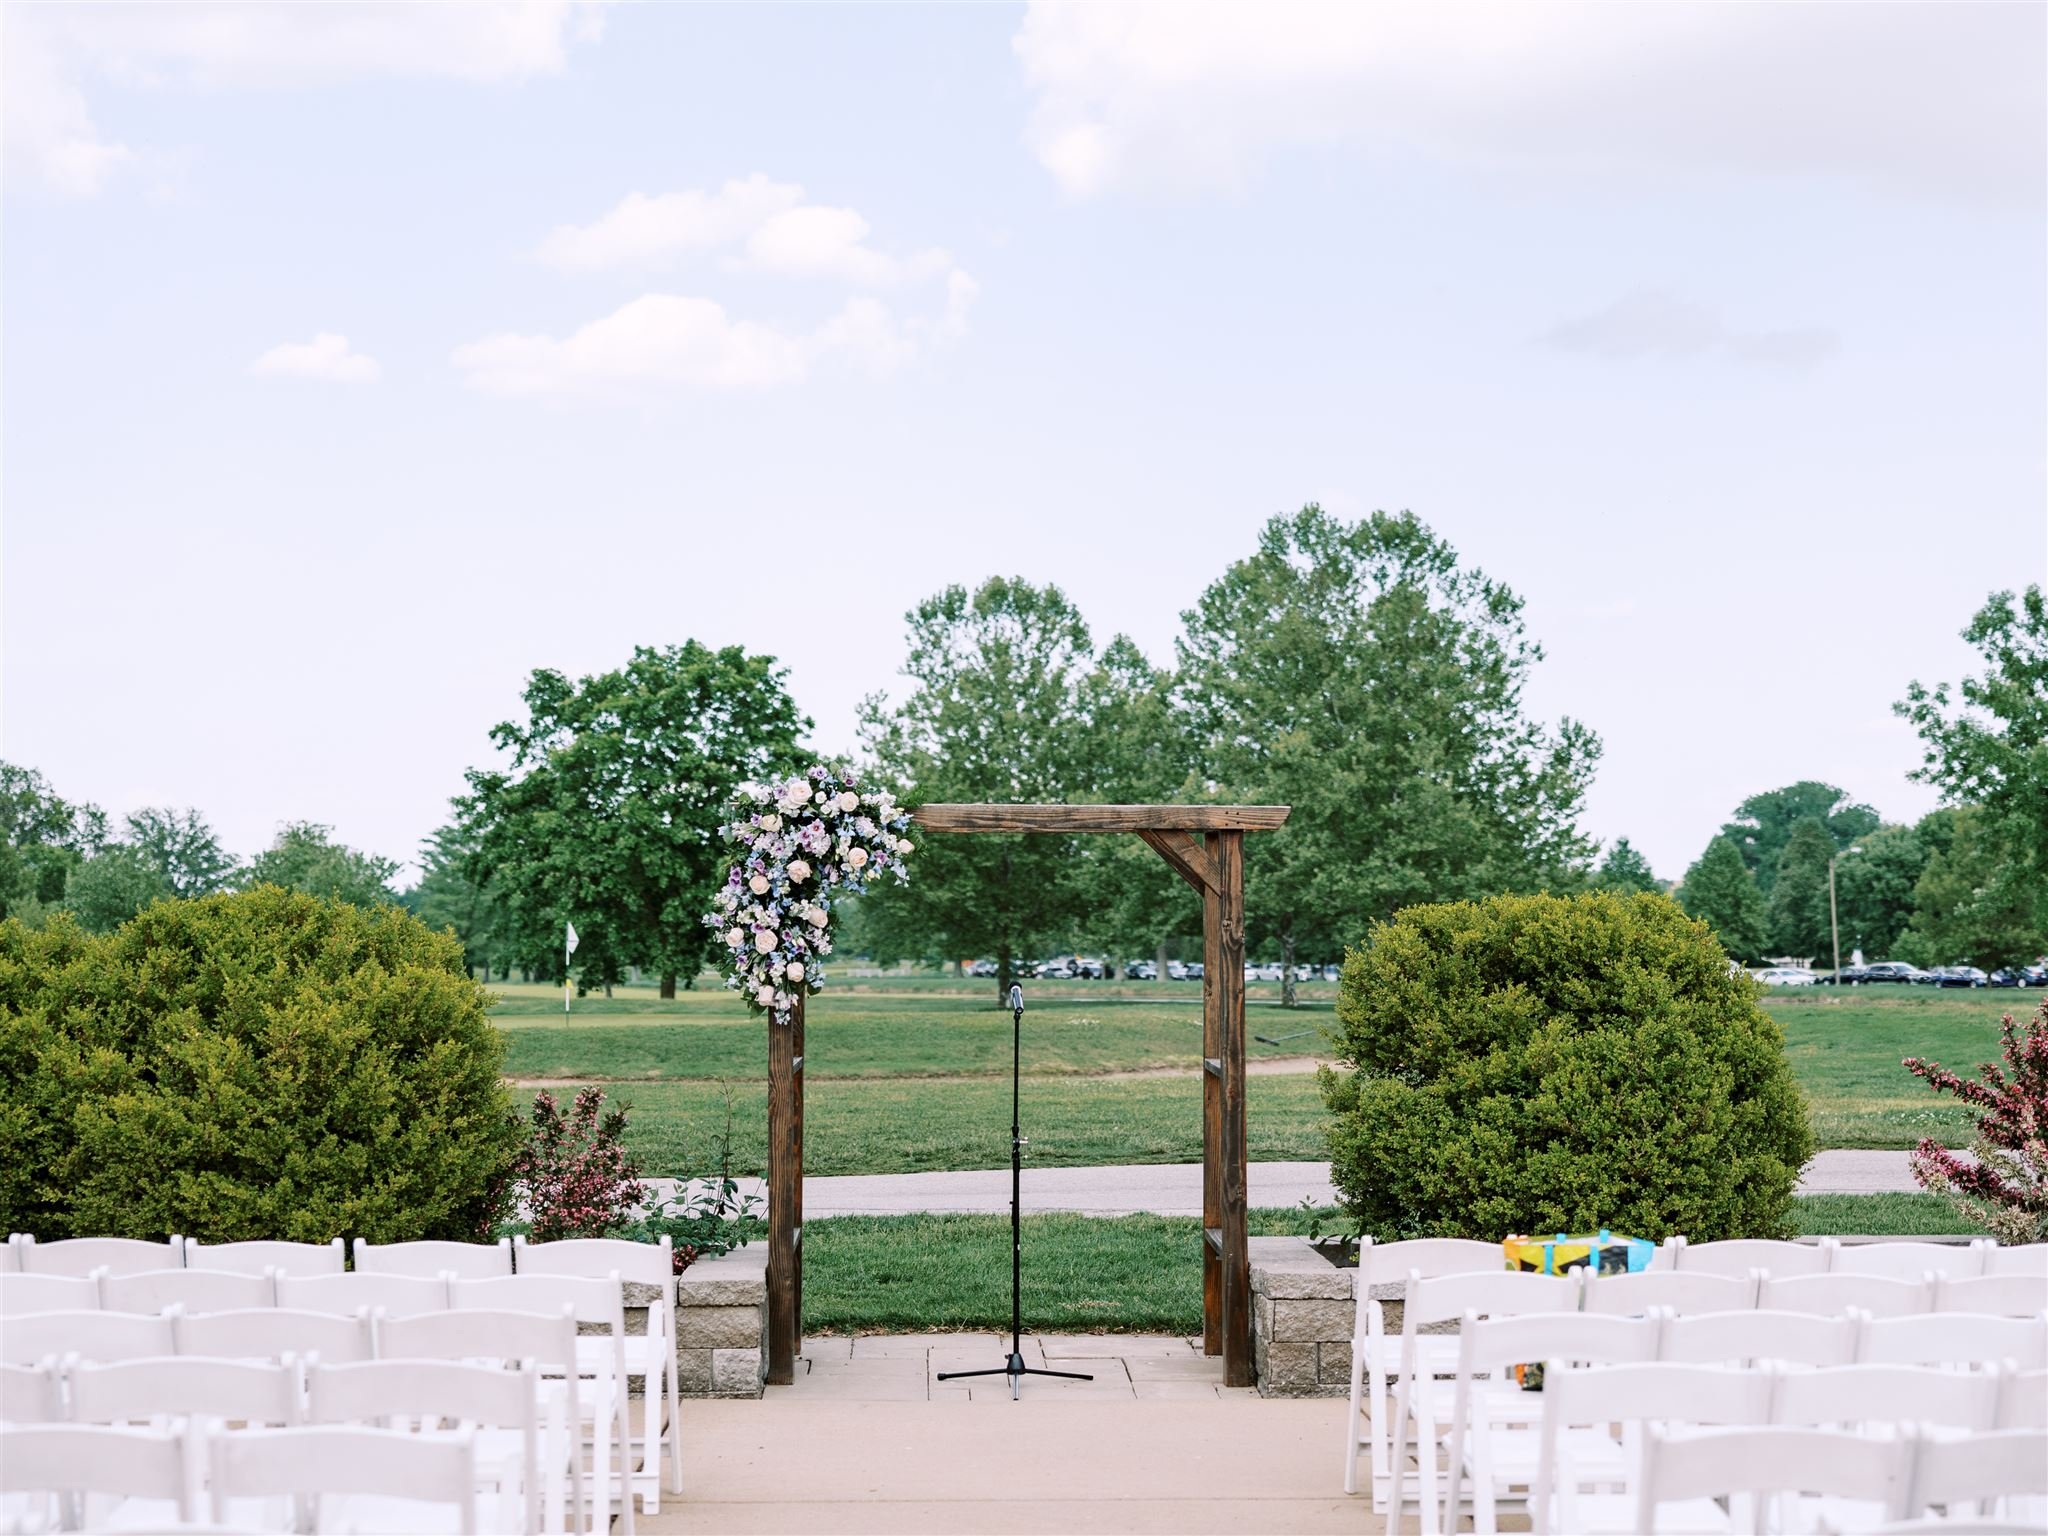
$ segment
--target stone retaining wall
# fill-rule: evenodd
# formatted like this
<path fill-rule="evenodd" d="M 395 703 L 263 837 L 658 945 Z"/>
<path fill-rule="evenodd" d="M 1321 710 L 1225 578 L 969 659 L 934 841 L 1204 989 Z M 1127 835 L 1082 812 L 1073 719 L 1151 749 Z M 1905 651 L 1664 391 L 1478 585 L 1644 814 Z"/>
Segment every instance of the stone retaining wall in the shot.
<path fill-rule="evenodd" d="M 1249 1247 L 1254 1314 L 1254 1364 L 1259 1394 L 1270 1397 L 1339 1397 L 1348 1393 L 1351 1336 L 1355 1318 L 1355 1284 L 1360 1271 L 1333 1267 L 1301 1237 L 1251 1237 Z"/>
<path fill-rule="evenodd" d="M 677 1343 L 681 1394 L 685 1397 L 761 1398 L 765 1384 L 767 1312 L 766 1291 L 767 1250 L 765 1243 L 752 1245 L 723 1256 L 695 1261 L 677 1280 Z"/>

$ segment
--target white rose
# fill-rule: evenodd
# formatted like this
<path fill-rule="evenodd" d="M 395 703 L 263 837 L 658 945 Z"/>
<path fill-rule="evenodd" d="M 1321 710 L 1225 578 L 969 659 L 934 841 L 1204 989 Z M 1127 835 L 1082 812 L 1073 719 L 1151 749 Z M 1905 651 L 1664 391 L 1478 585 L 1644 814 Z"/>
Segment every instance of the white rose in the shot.
<path fill-rule="evenodd" d="M 737 926 L 726 932 L 725 939 L 729 948 L 740 948 L 745 942 L 745 931 Z"/>
<path fill-rule="evenodd" d="M 749 881 L 749 888 L 757 895 L 766 894 L 770 888 L 770 883 L 764 875 L 756 873 Z"/>
<path fill-rule="evenodd" d="M 755 1000 L 758 1005 L 765 1008 L 773 1004 L 775 997 L 774 987 L 765 984 L 756 989 Z"/>
<path fill-rule="evenodd" d="M 864 837 L 873 837 L 877 830 L 873 821 L 867 817 L 863 816 L 856 820 L 855 826 L 858 833 Z"/>
<path fill-rule="evenodd" d="M 913 844 L 909 838 L 898 838 L 895 843 L 895 852 L 900 856 L 906 856 L 913 851 Z"/>
<path fill-rule="evenodd" d="M 787 872 L 789 879 L 793 882 L 800 882 L 808 878 L 811 873 L 811 866 L 805 861 L 800 859 L 790 862 Z"/>
<path fill-rule="evenodd" d="M 815 803 L 822 804 L 826 801 L 827 797 L 823 790 L 819 790 L 814 793 L 813 799 Z"/>
<path fill-rule="evenodd" d="M 778 940 L 778 933 L 773 928 L 763 928 L 755 933 L 755 942 L 757 950 L 763 953 L 771 952 L 776 948 Z"/>
<path fill-rule="evenodd" d="M 838 808 L 843 812 L 849 813 L 857 809 L 859 802 L 858 795 L 849 791 L 841 794 L 837 799 Z"/>
<path fill-rule="evenodd" d="M 853 869 L 858 869 L 864 866 L 868 861 L 868 852 L 863 848 L 856 845 L 848 849 L 846 856 L 846 861 Z"/>
<path fill-rule="evenodd" d="M 800 962 L 791 961 L 785 968 L 785 977 L 792 982 L 801 982 L 805 977 L 806 972 L 804 965 Z"/>
<path fill-rule="evenodd" d="M 781 817 L 773 812 L 761 818 L 760 825 L 761 829 L 770 833 L 779 831 L 782 824 Z"/>

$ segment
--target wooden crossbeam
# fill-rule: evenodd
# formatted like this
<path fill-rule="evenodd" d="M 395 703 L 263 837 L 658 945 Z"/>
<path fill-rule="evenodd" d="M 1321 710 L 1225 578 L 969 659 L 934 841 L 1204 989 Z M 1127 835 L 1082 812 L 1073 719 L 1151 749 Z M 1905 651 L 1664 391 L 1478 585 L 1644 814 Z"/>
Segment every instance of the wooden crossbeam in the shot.
<path fill-rule="evenodd" d="M 1276 830 L 1287 820 L 1291 807 L 1185 804 L 1103 805 L 990 804 L 930 804 L 913 813 L 913 820 L 925 831 L 955 833 L 982 832 L 1047 833 L 1176 831 L 1195 832 Z"/>
<path fill-rule="evenodd" d="M 1176 830 L 1142 829 L 1135 834 L 1163 857 L 1198 894 L 1205 894 L 1214 881 L 1213 868 L 1203 845 L 1188 833 Z"/>

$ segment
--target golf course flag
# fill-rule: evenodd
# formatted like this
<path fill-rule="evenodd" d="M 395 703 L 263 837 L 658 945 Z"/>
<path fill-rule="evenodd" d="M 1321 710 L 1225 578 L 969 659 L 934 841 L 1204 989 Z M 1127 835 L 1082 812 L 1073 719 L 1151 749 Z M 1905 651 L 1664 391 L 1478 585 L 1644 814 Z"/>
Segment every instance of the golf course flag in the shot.
<path fill-rule="evenodd" d="M 565 1014 L 570 1012 L 573 987 L 568 971 L 569 961 L 578 946 L 579 939 L 572 922 L 565 923 L 565 993 L 564 1000 Z"/>

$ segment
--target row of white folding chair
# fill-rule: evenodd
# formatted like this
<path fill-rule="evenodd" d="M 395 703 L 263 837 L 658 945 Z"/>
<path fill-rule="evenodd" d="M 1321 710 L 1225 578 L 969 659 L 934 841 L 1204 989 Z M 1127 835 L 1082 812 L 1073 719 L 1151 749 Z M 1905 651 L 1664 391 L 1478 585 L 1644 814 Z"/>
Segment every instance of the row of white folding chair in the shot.
<path fill-rule="evenodd" d="M 545 1358 L 543 1370 L 573 1372 L 580 1416 L 592 1421 L 595 1482 L 609 1491 L 611 1452 L 616 1447 L 626 1531 L 633 1530 L 633 1503 L 647 1501 L 649 1483 L 659 1483 L 661 1461 L 655 1436 L 650 1434 L 644 1463 L 635 1470 L 626 1384 L 629 1373 L 620 1279 L 528 1274 L 475 1281 L 447 1280 L 451 1309 L 398 1318 L 359 1307 L 351 1316 L 276 1307 L 191 1315 L 174 1308 L 159 1316 L 83 1311 L 38 1313 L 12 1317 L 0 1338 L 0 1355 L 13 1364 L 29 1364 L 53 1355 L 107 1361 L 173 1354 L 272 1360 L 291 1354 L 341 1362 L 417 1354 L 410 1325 L 435 1322 L 451 1332 L 465 1326 L 461 1320 L 568 1311 L 573 1322 L 601 1325 L 603 1335 L 571 1338 L 563 1359 Z M 476 1330 L 479 1356 L 492 1353 L 487 1326 Z M 648 1416 L 659 1423 L 658 1400 L 649 1400 Z M 389 1281 L 411 1277 L 367 1276 L 366 1281 Z M 321 1277 L 338 1283 L 354 1277 Z"/>
<path fill-rule="evenodd" d="M 1818 1273 L 1870 1274 L 1916 1279 L 1928 1271 L 1956 1280 L 1985 1276 L 2027 1276 L 2048 1279 L 2048 1243 L 2002 1246 L 1981 1238 L 1966 1244 L 1878 1241 L 1851 1244 L 1829 1237 L 1812 1244 L 1760 1239 L 1739 1239 L 1693 1244 L 1675 1236 L 1660 1246 L 1650 1268 L 1740 1276 L 1759 1268 L 1781 1276 Z"/>
<path fill-rule="evenodd" d="M 447 1420 L 478 1432 L 482 1496 L 500 1506 L 493 1528 L 562 1531 L 567 1510 L 565 1483 L 573 1487 L 577 1529 L 585 1528 L 579 1454 L 559 1406 L 542 1418 L 539 1367 L 534 1359 L 477 1364 L 430 1358 L 329 1365 L 288 1360 L 277 1365 L 174 1356 L 99 1366 L 75 1361 L 29 1370 L 7 1367 L 8 1420 L 164 1428 L 170 1420 L 189 1419 L 210 1427 L 290 1427 L 302 1424 L 369 1424 L 438 1434 Z M 5 1470 L 0 1468 L 0 1491 L 26 1493 Z M 277 1510 L 254 1512 L 260 1524 L 277 1524 Z"/>
<path fill-rule="evenodd" d="M 2048 1278 L 2014 1275 L 1956 1279 L 1930 1271 L 1915 1279 L 1883 1275 L 1828 1272 L 1781 1277 L 1759 1269 L 1744 1277 L 1671 1270 L 1655 1270 L 1635 1274 L 1601 1277 L 1585 1272 L 1583 1308 L 1588 1311 L 1630 1316 L 1656 1305 L 1682 1313 L 1739 1310 L 1745 1308 L 1833 1315 L 1853 1307 L 1879 1317 L 1931 1312 L 1965 1312 L 2028 1317 L 2048 1309 Z"/>
<path fill-rule="evenodd" d="M 235 1520 L 237 1512 L 305 1501 L 313 1531 L 519 1530 L 521 1525 L 486 1519 L 479 1493 L 478 1437 L 471 1431 L 429 1436 L 395 1430 L 349 1426 L 211 1431 L 189 1422 L 172 1431 L 63 1424 L 0 1429 L 6 1486 L 24 1499 L 83 1495 L 85 1528 L 176 1529 L 210 1519 L 214 1529 L 283 1529 L 274 1514 L 253 1525 Z"/>
<path fill-rule="evenodd" d="M 1824 1429 L 1783 1427 L 1685 1432 L 1652 1425 L 1647 1428 L 1636 1508 L 1626 1529 L 1649 1536 L 1674 1530 L 1699 1532 L 1702 1512 L 1718 1517 L 1708 1530 L 1742 1530 L 1733 1517 L 1743 1510 L 1755 1535 L 1787 1529 L 1786 1503 L 1802 1494 L 1828 1502 L 1819 1529 L 1885 1529 L 1881 1522 L 1928 1516 L 1936 1508 L 1950 1517 L 1926 1528 L 1961 1532 L 1995 1529 L 1982 1523 L 1987 1505 L 1992 1520 L 2022 1499 L 2031 1507 L 2048 1494 L 2048 1443 L 2034 1431 L 2012 1430 L 1946 1439 L 1908 1430 L 1884 1439 Z M 2038 1531 L 2040 1523 L 2030 1518 L 2017 1529 Z M 1677 1521 L 1666 1518 L 1675 1505 Z"/>
<path fill-rule="evenodd" d="M 1435 1406 L 1440 1376 L 1453 1375 L 1461 1393 L 1468 1378 L 1461 1358 L 1474 1320 L 1528 1318 L 1537 1337 L 1577 1338 L 1630 1338 L 1636 1352 L 1614 1358 L 1745 1364 L 1767 1359 L 1813 1366 L 1872 1362 L 1961 1366 L 2008 1360 L 2024 1370 L 2048 1366 L 2048 1317 L 2012 1318 L 1930 1313 L 1877 1320 L 1856 1312 L 1835 1318 L 1777 1311 L 1742 1311 L 1675 1316 L 1655 1307 L 1641 1320 L 1576 1312 L 1578 1284 L 1571 1278 L 1495 1271 L 1426 1277 L 1414 1272 L 1407 1283 L 1384 1508 L 1397 1515 L 1401 1510 L 1411 1431 L 1416 1449 L 1418 1499 L 1425 1531 L 1434 1530 L 1436 1427 L 1447 1419 Z M 1458 1336 L 1426 1336 L 1422 1329 L 1454 1320 L 1462 1322 Z M 1530 1347 L 1517 1359 L 1544 1360 L 1552 1351 Z M 1375 1506 L 1381 1506 L 1381 1487 L 1375 1478 Z M 1354 1419 L 1346 1427 L 1355 1446 Z M 1573 1359 L 1572 1348 L 1555 1351 Z"/>

